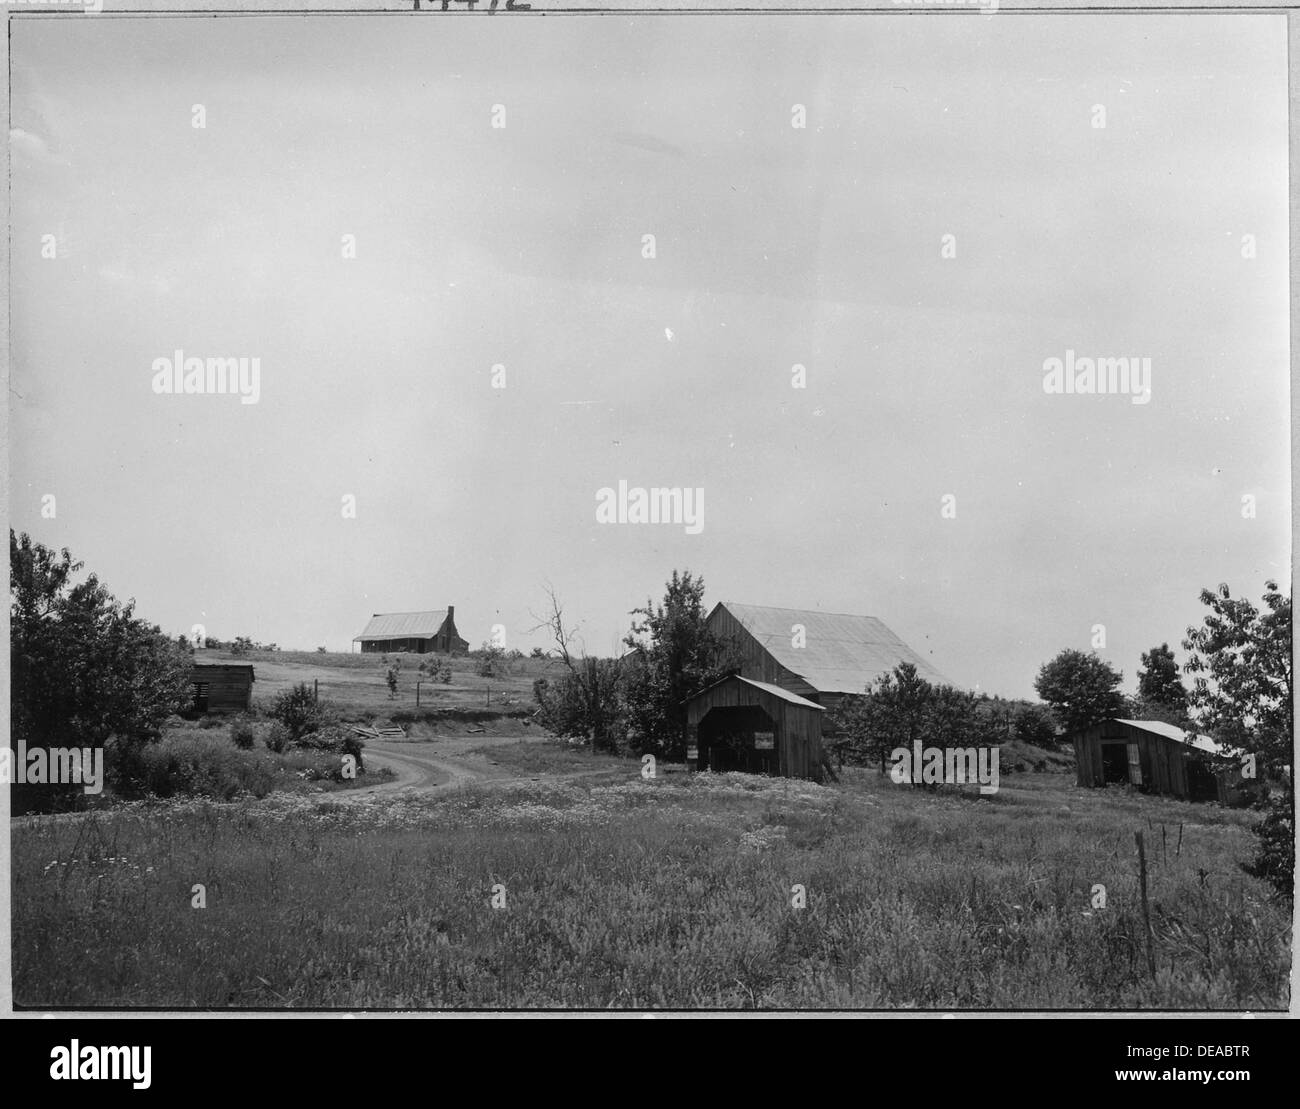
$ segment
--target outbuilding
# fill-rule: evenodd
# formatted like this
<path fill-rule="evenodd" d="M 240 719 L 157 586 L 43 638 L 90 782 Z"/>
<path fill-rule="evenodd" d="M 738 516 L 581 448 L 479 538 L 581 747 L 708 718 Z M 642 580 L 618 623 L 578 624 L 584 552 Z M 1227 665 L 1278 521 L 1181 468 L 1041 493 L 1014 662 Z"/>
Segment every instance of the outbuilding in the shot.
<path fill-rule="evenodd" d="M 774 684 L 732 675 L 697 693 L 686 702 L 688 767 L 693 770 L 736 771 L 822 780 L 825 763 L 822 745 L 822 706 Z"/>
<path fill-rule="evenodd" d="M 1129 784 L 1144 792 L 1194 801 L 1217 801 L 1223 804 L 1239 804 L 1249 801 L 1255 784 L 1242 776 L 1241 765 L 1230 751 L 1209 736 L 1194 733 L 1165 722 L 1110 718 L 1072 735 L 1076 759 L 1078 786 L 1099 787 L 1114 784 Z"/>
<path fill-rule="evenodd" d="M 222 662 L 218 663 L 194 663 L 190 680 L 193 691 L 193 711 L 198 713 L 219 712 L 245 712 L 251 710 L 251 690 L 255 678 L 253 665 Z"/>

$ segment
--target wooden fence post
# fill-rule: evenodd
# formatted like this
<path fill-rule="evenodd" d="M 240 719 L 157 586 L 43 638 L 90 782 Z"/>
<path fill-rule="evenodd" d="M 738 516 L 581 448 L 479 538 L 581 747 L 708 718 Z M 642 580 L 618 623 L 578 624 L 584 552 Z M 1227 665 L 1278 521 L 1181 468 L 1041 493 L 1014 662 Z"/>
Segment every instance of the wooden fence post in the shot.
<path fill-rule="evenodd" d="M 1147 962 L 1150 975 L 1155 978 L 1155 966 L 1153 946 L 1153 936 L 1151 928 L 1148 897 L 1147 874 L 1143 835 L 1140 830 L 1135 833 L 1139 862 L 1140 893 L 1144 927 Z"/>

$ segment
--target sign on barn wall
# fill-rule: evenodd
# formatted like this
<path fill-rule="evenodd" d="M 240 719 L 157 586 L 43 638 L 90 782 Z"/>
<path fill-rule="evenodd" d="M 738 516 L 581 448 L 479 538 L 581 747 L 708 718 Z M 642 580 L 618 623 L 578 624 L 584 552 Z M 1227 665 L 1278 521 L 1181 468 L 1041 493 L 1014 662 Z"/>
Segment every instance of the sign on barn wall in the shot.
<path fill-rule="evenodd" d="M 767 749 L 769 750 L 774 749 L 774 733 L 769 731 L 767 732 L 754 732 L 755 745 L 755 749 L 760 750 Z"/>

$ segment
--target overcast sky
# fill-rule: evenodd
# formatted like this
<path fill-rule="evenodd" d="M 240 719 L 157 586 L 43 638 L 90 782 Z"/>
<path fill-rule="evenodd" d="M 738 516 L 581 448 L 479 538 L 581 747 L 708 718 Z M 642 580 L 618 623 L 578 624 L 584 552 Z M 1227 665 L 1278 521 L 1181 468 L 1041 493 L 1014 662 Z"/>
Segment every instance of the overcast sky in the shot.
<path fill-rule="evenodd" d="M 48 545 L 66 547 L 164 629 L 344 650 L 374 612 L 456 606 L 459 631 L 476 646 L 503 623 L 510 645 L 527 649 L 550 581 L 595 653 L 612 651 L 633 607 L 659 595 L 673 567 L 703 574 L 709 599 L 877 615 L 957 684 L 1023 697 L 1043 661 L 1106 628 L 1105 656 L 1132 687 L 1140 651 L 1179 637 L 1202 613 L 1197 592 L 1222 581 L 1258 600 L 1266 577 L 1290 577 L 1285 23 L 1283 16 L 899 16 L 875 17 L 17 19 L 12 23 L 12 523 Z M 260 358 L 260 397 L 156 394 L 152 363 L 175 352 Z M 704 489 L 703 526 L 597 523 L 597 490 L 627 485 Z M 1047 394 L 1043 363 L 1074 356 L 1150 358 L 1150 397 Z"/>

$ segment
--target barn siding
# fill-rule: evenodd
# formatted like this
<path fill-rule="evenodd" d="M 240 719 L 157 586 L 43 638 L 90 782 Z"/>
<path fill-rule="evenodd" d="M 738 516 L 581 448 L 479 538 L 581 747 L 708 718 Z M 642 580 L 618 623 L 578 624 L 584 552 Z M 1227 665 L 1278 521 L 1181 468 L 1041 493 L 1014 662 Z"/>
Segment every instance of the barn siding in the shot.
<path fill-rule="evenodd" d="M 719 606 L 710 614 L 707 624 L 710 630 L 722 639 L 731 641 L 741 655 L 740 675 L 744 677 L 777 685 L 809 700 L 819 701 L 819 692 L 801 677 L 780 664 L 748 630 L 723 606 Z"/>
<path fill-rule="evenodd" d="M 207 664 L 196 664 L 192 670 L 191 683 L 196 695 L 199 682 L 207 686 L 207 711 L 248 711 L 251 707 L 251 696 L 254 677 L 252 667 L 227 666 Z"/>
<path fill-rule="evenodd" d="M 822 770 L 821 711 L 797 705 L 737 680 L 733 676 L 690 699 L 687 704 L 687 739 L 690 746 L 699 746 L 699 727 L 711 709 L 759 706 L 772 720 L 776 734 L 775 745 L 778 754 L 777 773 L 784 776 L 820 780 Z"/>
<path fill-rule="evenodd" d="M 1111 719 L 1076 734 L 1073 738 L 1076 761 L 1076 780 L 1080 787 L 1104 787 L 1103 744 L 1114 742 L 1137 743 L 1144 782 L 1151 793 L 1185 799 L 1190 798 L 1191 789 L 1188 771 L 1189 760 L 1202 759 L 1215 773 L 1218 801 L 1229 804 L 1234 793 L 1235 777 L 1233 771 L 1215 771 L 1210 760 L 1185 744 Z"/>

